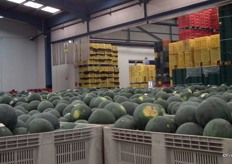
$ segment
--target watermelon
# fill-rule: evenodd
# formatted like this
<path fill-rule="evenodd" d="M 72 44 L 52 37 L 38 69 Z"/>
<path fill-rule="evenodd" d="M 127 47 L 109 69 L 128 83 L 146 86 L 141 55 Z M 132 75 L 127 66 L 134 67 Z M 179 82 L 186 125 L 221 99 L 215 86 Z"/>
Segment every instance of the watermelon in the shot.
<path fill-rule="evenodd" d="M 83 123 L 88 124 L 88 121 L 83 119 L 78 119 L 80 120 L 75 121 L 75 123 Z"/>
<path fill-rule="evenodd" d="M 54 108 L 54 106 L 51 102 L 47 101 L 44 101 L 40 102 L 37 108 L 37 109 L 39 112 L 43 112 L 45 109 L 50 108 Z"/>
<path fill-rule="evenodd" d="M 115 118 L 113 114 L 109 111 L 104 109 L 98 109 L 94 111 L 90 116 L 88 120 L 89 123 L 94 124 L 111 124 L 115 123 Z"/>
<path fill-rule="evenodd" d="M 132 98 L 130 101 L 137 104 L 142 104 L 143 102 L 141 99 L 137 98 Z"/>
<path fill-rule="evenodd" d="M 31 115 L 27 114 L 22 114 L 24 115 L 20 115 L 18 118 L 18 120 L 20 120 L 24 122 L 24 123 L 29 119 Z"/>
<path fill-rule="evenodd" d="M 34 101 L 30 101 L 28 109 L 28 111 L 35 110 L 37 110 L 38 104 L 39 106 L 40 101 L 36 100 L 32 100 Z"/>
<path fill-rule="evenodd" d="M 92 98 L 92 102 L 91 100 L 89 107 L 90 105 L 90 108 L 94 108 L 98 107 L 100 103 L 104 101 L 109 101 L 105 98 L 103 97 L 97 97 L 93 99 Z"/>
<path fill-rule="evenodd" d="M 159 100 L 154 101 L 154 104 L 158 104 L 162 106 L 164 108 L 165 112 L 167 112 L 168 104 L 168 102 L 167 101 L 162 99 L 157 99 Z"/>
<path fill-rule="evenodd" d="M 43 100 L 42 99 L 40 95 L 36 93 L 33 93 L 29 95 L 28 100 L 29 103 L 36 100 L 39 101 Z"/>
<path fill-rule="evenodd" d="M 98 108 L 103 108 L 108 104 L 112 102 L 113 101 L 106 100 L 108 101 L 105 101 L 101 102 L 98 106 Z"/>
<path fill-rule="evenodd" d="M 6 127 L 2 124 L 0 124 L 0 137 L 12 136 L 13 135 L 11 131 Z"/>
<path fill-rule="evenodd" d="M 17 117 L 23 114 L 26 114 L 20 110 L 14 109 L 17 116 Z"/>
<path fill-rule="evenodd" d="M 155 97 L 158 101 L 158 99 L 162 99 L 166 100 L 170 97 L 169 96 L 166 92 L 162 91 L 160 91 L 156 93 Z"/>
<path fill-rule="evenodd" d="M 231 121 L 231 113 L 228 104 L 223 100 L 219 98 L 215 97 L 210 97 L 202 102 L 197 108 L 196 113 L 196 119 L 198 123 L 199 124 L 203 127 L 210 121 L 216 118 L 220 118 L 224 119 L 228 121 Z"/>
<path fill-rule="evenodd" d="M 53 109 L 47 112 L 57 117 L 58 118 L 62 117 L 61 116 L 59 112 L 55 109 Z"/>
<path fill-rule="evenodd" d="M 217 119 L 214 119 L 208 122 L 205 127 L 203 133 L 204 136 L 217 137 L 228 138 L 232 138 L 232 125 L 226 120 L 219 118 L 215 118 Z"/>
<path fill-rule="evenodd" d="M 74 129 L 78 129 L 87 127 L 87 125 L 82 123 L 78 123 L 74 128 Z"/>
<path fill-rule="evenodd" d="M 39 133 L 52 131 L 54 130 L 53 126 L 50 122 L 45 119 L 41 118 L 36 118 L 30 122 L 29 127 L 29 132 L 32 133 Z"/>
<path fill-rule="evenodd" d="M 106 92 L 105 91 L 103 95 L 106 96 L 108 96 L 112 99 L 114 99 L 114 95 L 113 92 L 107 91 Z"/>
<path fill-rule="evenodd" d="M 202 135 L 203 133 L 203 128 L 199 125 L 193 122 L 188 122 L 186 123 L 185 123 L 178 127 L 177 131 L 176 129 L 176 134 L 180 134 L 193 135 Z"/>
<path fill-rule="evenodd" d="M 187 122 L 193 122 L 197 123 L 195 115 L 197 107 L 196 106 L 188 105 L 183 105 L 185 106 L 181 106 L 178 111 L 177 111 L 175 115 L 174 120 L 177 126 L 179 126 Z"/>
<path fill-rule="evenodd" d="M 112 102 L 108 104 L 103 108 L 105 109 L 111 112 L 113 112 L 111 113 L 115 116 L 116 120 L 122 116 L 127 114 L 126 110 L 121 104 L 114 102 Z"/>
<path fill-rule="evenodd" d="M 61 116 L 63 113 L 63 112 L 67 105 L 66 103 L 61 103 L 57 104 L 58 105 L 54 108 L 60 113 Z"/>
<path fill-rule="evenodd" d="M 28 112 L 24 107 L 20 106 L 16 106 L 13 108 L 21 111 L 25 114 L 29 113 Z"/>
<path fill-rule="evenodd" d="M 148 103 L 144 103 L 139 105 L 138 105 L 135 110 L 133 116 L 139 130 L 144 130 L 146 125 L 149 120 L 153 118 L 158 116 L 162 116 L 163 115 L 163 111 L 161 110 L 160 105 L 156 104 Z"/>
<path fill-rule="evenodd" d="M 96 97 L 96 95 L 92 93 L 88 93 L 90 94 L 87 94 L 83 100 L 86 105 L 89 105 L 91 100 Z"/>
<path fill-rule="evenodd" d="M 23 127 L 27 128 L 27 127 L 26 123 L 19 119 L 18 118 L 17 124 L 15 128 Z"/>
<path fill-rule="evenodd" d="M 0 123 L 4 124 L 8 129 L 12 130 L 16 127 L 17 123 L 17 116 L 15 111 L 14 108 L 9 105 L 5 104 L 0 104 Z"/>
<path fill-rule="evenodd" d="M 83 119 L 88 120 L 89 117 L 91 113 L 91 109 L 86 105 L 82 104 L 76 104 L 78 105 L 74 105 L 74 106 L 71 110 L 70 117 L 73 122 L 78 120 L 79 119 Z"/>
<path fill-rule="evenodd" d="M 32 116 L 33 115 L 37 113 L 41 113 L 37 110 L 31 110 L 28 114 Z"/>
<path fill-rule="evenodd" d="M 124 117 L 119 118 L 116 122 L 115 121 L 114 128 L 132 129 L 135 130 L 136 128 L 136 122 L 134 120 L 128 119 L 129 118 L 122 116 Z"/>
<path fill-rule="evenodd" d="M 74 106 L 73 104 L 68 104 L 70 105 L 67 105 L 63 111 L 62 116 L 64 116 L 68 113 L 71 113 L 71 111 Z"/>
<path fill-rule="evenodd" d="M 58 118 L 55 116 L 49 113 L 43 113 L 39 114 L 36 118 L 42 118 L 50 122 L 52 125 L 54 129 L 59 129 L 60 128 L 60 124 Z"/>
<path fill-rule="evenodd" d="M 16 128 L 12 131 L 14 135 L 21 135 L 28 134 L 28 129 L 24 127 L 18 127 L 20 128 Z"/>
<path fill-rule="evenodd" d="M 175 133 L 176 129 L 176 126 L 173 121 L 172 121 L 166 117 L 162 116 L 157 116 L 157 117 L 150 119 L 147 124 L 145 128 L 145 131 L 159 132 L 170 133 Z"/>
<path fill-rule="evenodd" d="M 126 109 L 126 110 L 129 115 L 133 116 L 134 111 L 135 109 L 138 105 L 139 104 L 128 101 L 126 101 L 120 104 Z"/>
<path fill-rule="evenodd" d="M 171 114 L 174 115 L 175 115 L 177 111 L 178 111 L 181 104 L 181 102 L 178 102 L 174 104 L 171 109 Z"/>
<path fill-rule="evenodd" d="M 118 96 L 115 100 L 116 103 L 122 103 L 129 100 L 127 97 L 123 96 Z"/>
<path fill-rule="evenodd" d="M 10 96 L 7 95 L 5 96 L 0 97 L 0 104 L 8 104 L 9 105 L 12 101 L 13 103 L 13 98 Z"/>

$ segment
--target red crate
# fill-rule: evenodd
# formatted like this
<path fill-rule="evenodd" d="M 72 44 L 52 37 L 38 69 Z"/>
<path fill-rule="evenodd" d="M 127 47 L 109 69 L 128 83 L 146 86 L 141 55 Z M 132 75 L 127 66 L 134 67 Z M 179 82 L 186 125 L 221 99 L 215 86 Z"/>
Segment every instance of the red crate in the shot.
<path fill-rule="evenodd" d="M 185 34 L 185 39 L 190 39 L 195 38 L 197 34 L 197 30 L 192 29 L 189 29 L 185 30 L 184 36 Z"/>
<path fill-rule="evenodd" d="M 200 25 L 200 17 L 199 13 L 197 13 L 195 14 L 186 15 L 185 18 L 185 26 L 188 27 L 199 27 Z"/>
<path fill-rule="evenodd" d="M 184 28 L 185 26 L 185 19 L 183 15 L 182 17 L 178 17 L 178 27 L 180 28 Z"/>
<path fill-rule="evenodd" d="M 179 30 L 179 40 L 185 40 L 185 30 Z"/>
<path fill-rule="evenodd" d="M 218 16 L 213 16 L 211 20 L 213 21 L 211 21 L 212 23 L 212 28 L 215 29 L 219 29 L 219 21 Z"/>
<path fill-rule="evenodd" d="M 212 10 L 211 8 L 211 14 L 213 15 L 215 15 L 213 14 L 218 15 L 218 9 L 217 8 L 213 8 Z"/>

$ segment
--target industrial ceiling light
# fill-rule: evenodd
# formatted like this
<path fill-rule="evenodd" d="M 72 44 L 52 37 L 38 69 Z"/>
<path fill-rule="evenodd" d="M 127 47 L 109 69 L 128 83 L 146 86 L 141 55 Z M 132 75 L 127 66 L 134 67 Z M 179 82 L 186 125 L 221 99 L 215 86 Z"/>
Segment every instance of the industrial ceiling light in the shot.
<path fill-rule="evenodd" d="M 27 0 L 6 0 L 8 1 L 20 4 L 26 1 Z"/>
<path fill-rule="evenodd" d="M 41 9 L 41 10 L 52 13 L 56 13 L 60 11 L 61 10 L 53 7 L 47 6 Z"/>
<path fill-rule="evenodd" d="M 27 2 L 22 5 L 24 5 L 30 7 L 35 8 L 38 9 L 36 8 L 41 8 L 43 5 L 42 4 L 30 1 Z"/>

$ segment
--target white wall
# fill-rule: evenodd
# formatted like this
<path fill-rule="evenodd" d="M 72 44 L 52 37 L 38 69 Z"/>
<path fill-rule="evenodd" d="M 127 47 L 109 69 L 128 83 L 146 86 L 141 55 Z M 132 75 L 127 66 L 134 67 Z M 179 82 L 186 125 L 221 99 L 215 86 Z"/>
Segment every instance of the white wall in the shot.
<path fill-rule="evenodd" d="M 67 89 L 75 89 L 76 73 L 76 72 L 75 68 L 73 64 L 61 64 L 63 65 L 58 65 L 52 66 L 52 81 L 53 89 L 52 87 L 53 92 L 56 92 Z"/>
<path fill-rule="evenodd" d="M 149 48 L 131 47 L 125 47 L 119 46 L 118 49 L 118 57 L 119 73 L 120 87 L 124 87 L 122 88 L 128 87 L 130 86 L 129 77 L 129 60 L 144 60 L 145 56 L 146 58 L 147 56 L 148 60 L 154 60 L 154 50 L 153 48 Z"/>
<path fill-rule="evenodd" d="M 38 75 L 38 86 L 36 87 L 41 88 L 45 88 L 46 86 L 46 82 L 45 67 L 45 47 L 44 38 L 45 40 L 44 36 L 40 36 L 37 40 L 37 54 L 38 54 L 37 58 L 38 70 L 37 69 Z"/>
<path fill-rule="evenodd" d="M 29 38 L 37 34 L 37 30 L 31 26 L 23 23 L 10 20 L 6 19 L 0 19 L 0 55 L 1 59 L 0 66 L 1 70 L 0 71 L 0 82 L 1 86 L 0 89 L 4 91 L 8 91 L 13 89 L 18 90 L 22 90 L 41 87 L 44 87 L 43 73 L 39 73 L 39 69 L 37 68 L 42 68 L 44 62 L 43 42 L 42 40 L 38 41 L 31 41 Z M 37 76 L 40 75 L 41 77 Z"/>

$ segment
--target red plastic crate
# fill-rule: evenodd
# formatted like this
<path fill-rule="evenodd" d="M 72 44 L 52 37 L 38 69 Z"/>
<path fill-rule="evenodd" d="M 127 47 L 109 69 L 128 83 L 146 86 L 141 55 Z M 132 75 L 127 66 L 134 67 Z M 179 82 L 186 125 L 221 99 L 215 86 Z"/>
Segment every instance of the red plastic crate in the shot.
<path fill-rule="evenodd" d="M 182 17 L 178 17 L 178 27 L 180 28 L 184 28 L 185 26 L 185 19 L 183 15 Z"/>
<path fill-rule="evenodd" d="M 188 29 L 186 30 L 185 31 L 185 39 L 189 39 L 197 37 L 197 30 L 192 29 Z"/>
<path fill-rule="evenodd" d="M 218 15 L 218 9 L 217 8 L 213 8 L 212 10 L 211 8 L 211 14 L 214 15 L 214 14 Z"/>

